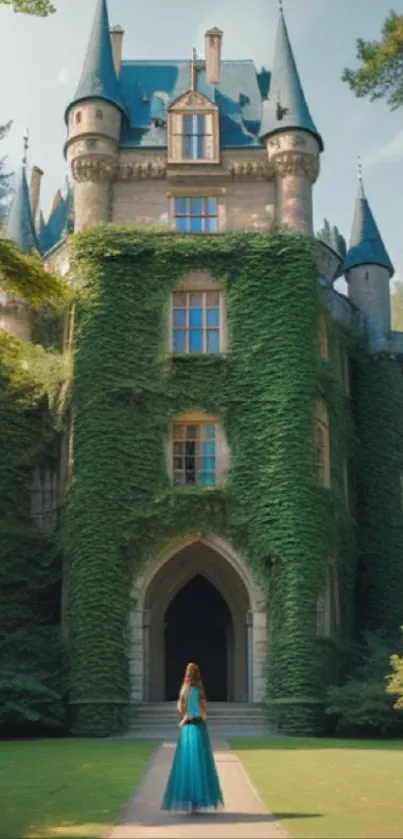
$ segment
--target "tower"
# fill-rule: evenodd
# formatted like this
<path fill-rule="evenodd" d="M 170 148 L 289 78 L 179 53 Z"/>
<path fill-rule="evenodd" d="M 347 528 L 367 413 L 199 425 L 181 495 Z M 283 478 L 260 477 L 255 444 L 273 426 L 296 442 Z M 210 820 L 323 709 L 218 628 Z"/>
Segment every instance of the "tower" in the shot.
<path fill-rule="evenodd" d="M 390 329 L 391 323 L 390 280 L 394 273 L 394 269 L 387 252 L 365 194 L 360 165 L 359 172 L 358 190 L 349 247 L 337 273 L 336 279 L 344 275 L 348 286 L 348 294 L 353 304 L 359 308 L 366 318 L 370 339 L 385 338 Z"/>
<path fill-rule="evenodd" d="M 125 109 L 122 101 L 116 72 L 110 33 L 106 0 L 98 0 L 93 26 L 80 81 L 73 100 L 66 109 L 65 118 L 67 129 L 67 140 L 65 146 L 65 154 L 75 182 L 74 200 L 75 222 L 75 231 L 80 230 L 102 221 L 106 222 L 110 220 L 111 208 L 111 187 L 118 156 L 118 145 Z"/>
<path fill-rule="evenodd" d="M 266 143 L 269 161 L 274 165 L 276 185 L 276 222 L 294 231 L 313 235 L 312 185 L 316 182 L 319 172 L 319 156 L 325 147 L 312 118 L 305 97 L 291 46 L 281 5 L 276 42 L 273 69 L 268 97 L 263 104 L 260 140 Z"/>
<path fill-rule="evenodd" d="M 9 214 L 5 231 L 5 238 L 13 242 L 21 252 L 27 254 L 39 252 L 39 247 L 34 225 L 29 191 L 26 174 L 26 164 L 27 138 L 24 138 L 24 157 L 22 166 L 17 179 L 15 191 Z M 32 321 L 30 308 L 27 304 L 12 295 L 6 294 L 0 313 L 0 331 L 5 331 L 22 340 L 30 341 Z"/>

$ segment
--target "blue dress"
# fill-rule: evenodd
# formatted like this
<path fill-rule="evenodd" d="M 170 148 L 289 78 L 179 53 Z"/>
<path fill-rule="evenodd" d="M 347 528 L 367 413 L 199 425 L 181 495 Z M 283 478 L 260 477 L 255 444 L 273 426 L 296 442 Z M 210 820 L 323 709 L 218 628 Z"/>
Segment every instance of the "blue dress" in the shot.
<path fill-rule="evenodd" d="M 180 728 L 179 741 L 175 752 L 171 769 L 160 810 L 177 811 L 217 808 L 224 804 L 223 797 L 217 772 L 206 724 L 201 718 L 198 688 L 190 687 L 187 699 L 186 713 L 190 719 L 194 719 L 198 722 L 185 724 Z"/>

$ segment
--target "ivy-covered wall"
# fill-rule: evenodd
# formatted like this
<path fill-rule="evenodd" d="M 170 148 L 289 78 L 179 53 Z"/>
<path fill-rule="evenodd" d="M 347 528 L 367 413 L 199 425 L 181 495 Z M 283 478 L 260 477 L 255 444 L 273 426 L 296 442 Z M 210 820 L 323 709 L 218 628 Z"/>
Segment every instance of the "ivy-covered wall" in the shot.
<path fill-rule="evenodd" d="M 352 631 L 355 555 L 353 532 L 343 493 L 343 461 L 354 441 L 335 359 L 323 363 L 318 352 L 318 322 L 321 303 L 311 242 L 305 237 L 284 233 L 191 237 L 102 226 L 74 238 L 72 271 L 80 285 L 74 360 L 73 410 L 74 416 L 74 477 L 67 502 L 65 544 L 69 565 L 70 667 L 70 700 L 74 715 L 73 731 L 84 734 L 108 734 L 127 721 L 129 690 L 127 623 L 133 577 L 167 538 L 205 529 L 224 534 L 245 559 L 268 594 L 271 640 L 268 699 L 271 710 L 285 730 L 309 733 L 317 729 L 318 709 L 326 680 L 335 676 L 335 666 L 329 667 L 329 645 L 318 641 L 316 630 L 317 598 L 324 588 L 327 558 L 338 559 L 341 597 L 341 632 Z M 166 317 L 171 291 L 180 278 L 191 270 L 208 270 L 225 292 L 230 351 L 224 357 L 171 357 L 166 350 Z M 216 415 L 224 427 L 230 449 L 230 470 L 225 488 L 171 488 L 166 473 L 163 444 L 173 416 L 197 407 Z M 332 446 L 332 490 L 318 487 L 313 440 L 316 403 L 320 396 L 326 399 L 330 415 Z M 329 323 L 332 353 L 336 352 L 339 331 Z"/>
<path fill-rule="evenodd" d="M 361 627 L 371 629 L 383 628 L 392 636 L 396 635 L 403 619 L 403 374 L 399 360 L 385 355 L 372 358 L 362 356 L 357 359 L 354 376 L 354 396 L 356 427 L 359 434 L 356 475 L 357 493 L 357 512 L 359 555 L 356 598 L 358 619 Z"/>
<path fill-rule="evenodd" d="M 60 634 L 61 557 L 55 534 L 38 528 L 30 516 L 30 495 L 34 466 L 45 462 L 58 468 L 59 442 L 57 393 L 64 375 L 61 357 L 46 354 L 42 348 L 29 346 L 0 331 L 0 644 L 0 730 L 42 729 L 62 722 L 64 714 L 62 700 L 62 657 Z"/>

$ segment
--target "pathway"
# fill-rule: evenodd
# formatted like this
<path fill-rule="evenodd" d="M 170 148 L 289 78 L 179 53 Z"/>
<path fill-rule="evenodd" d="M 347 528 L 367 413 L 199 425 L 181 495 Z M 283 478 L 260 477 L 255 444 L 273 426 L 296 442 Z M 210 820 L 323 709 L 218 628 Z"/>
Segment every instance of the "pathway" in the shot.
<path fill-rule="evenodd" d="M 176 743 L 166 741 L 157 751 L 141 783 L 122 816 L 120 823 L 113 828 L 110 839 L 208 839 L 279 839 L 285 839 L 288 834 L 266 809 L 236 756 L 224 742 L 216 745 L 214 752 L 226 806 L 223 812 L 208 814 L 200 814 L 192 816 L 163 813 L 159 810 Z"/>

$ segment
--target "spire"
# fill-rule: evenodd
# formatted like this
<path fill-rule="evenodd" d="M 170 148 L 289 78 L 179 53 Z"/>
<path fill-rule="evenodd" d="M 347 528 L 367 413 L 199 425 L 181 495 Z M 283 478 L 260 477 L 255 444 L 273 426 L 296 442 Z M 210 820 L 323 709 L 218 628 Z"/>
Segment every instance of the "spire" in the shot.
<path fill-rule="evenodd" d="M 291 46 L 284 16 L 282 0 L 279 0 L 279 18 L 273 67 L 268 98 L 264 101 L 260 134 L 261 139 L 280 132 L 295 129 L 304 130 L 314 135 L 319 143 L 320 148 L 323 152 L 324 145 L 311 116 L 305 97 Z"/>
<path fill-rule="evenodd" d="M 73 100 L 69 105 L 64 116 L 67 123 L 68 114 L 72 106 L 82 101 L 93 98 L 103 99 L 112 103 L 125 112 L 118 81 L 116 75 L 111 42 L 108 12 L 106 0 L 98 0 L 92 29 L 80 81 L 76 90 Z"/>
<path fill-rule="evenodd" d="M 10 240 L 23 252 L 28 253 L 35 249 L 38 250 L 38 244 L 35 232 L 32 214 L 29 191 L 26 175 L 28 144 L 29 137 L 27 131 L 26 135 L 23 139 L 24 145 L 24 150 L 21 169 L 17 179 L 14 197 L 10 209 L 5 232 L 5 237 Z"/>
<path fill-rule="evenodd" d="M 351 269 L 361 265 L 378 265 L 390 271 L 392 277 L 394 273 L 394 268 L 387 252 L 364 191 L 361 158 L 358 162 L 358 188 L 351 235 L 347 253 L 337 272 L 337 277 L 341 276 Z"/>

